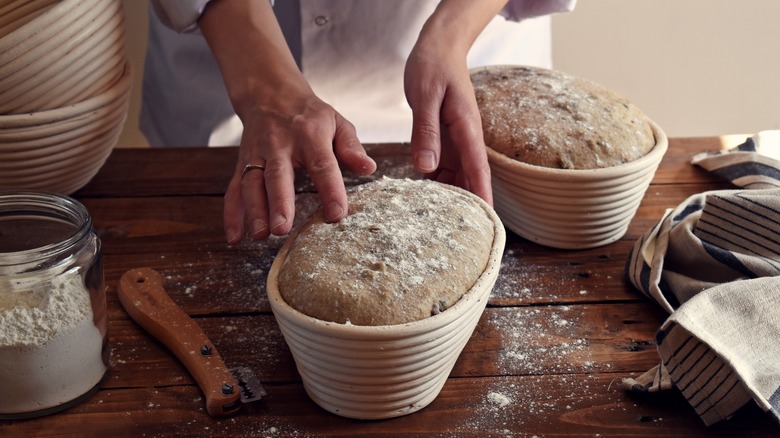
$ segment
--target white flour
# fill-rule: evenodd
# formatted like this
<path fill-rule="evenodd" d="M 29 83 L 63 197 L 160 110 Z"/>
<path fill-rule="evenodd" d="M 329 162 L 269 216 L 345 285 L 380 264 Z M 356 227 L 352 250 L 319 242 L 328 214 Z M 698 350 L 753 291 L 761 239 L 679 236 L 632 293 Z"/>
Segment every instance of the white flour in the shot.
<path fill-rule="evenodd" d="M 35 278 L 16 278 L 0 282 L 0 413 L 7 414 L 26 413 L 58 406 L 68 402 L 86 393 L 100 381 L 107 370 L 102 358 L 103 336 L 94 323 L 89 294 L 78 271 L 74 270 L 49 276 L 39 272 Z"/>

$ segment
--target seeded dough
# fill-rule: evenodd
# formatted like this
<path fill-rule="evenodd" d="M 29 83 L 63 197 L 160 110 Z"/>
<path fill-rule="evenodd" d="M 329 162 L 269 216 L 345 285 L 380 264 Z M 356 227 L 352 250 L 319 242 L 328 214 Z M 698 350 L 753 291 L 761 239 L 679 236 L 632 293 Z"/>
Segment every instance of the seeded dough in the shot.
<path fill-rule="evenodd" d="M 479 202 L 476 196 L 459 189 L 432 181 L 384 178 L 349 190 L 349 216 L 337 223 L 325 224 L 321 208 L 302 225 L 292 244 L 279 273 L 279 291 L 285 302 L 298 311 L 321 320 L 358 325 L 380 325 L 399 324 L 419 320 L 446 310 L 457 302 L 473 285 L 486 267 L 494 237 L 494 223 L 487 214 L 486 204 Z"/>
<path fill-rule="evenodd" d="M 610 167 L 635 160 L 643 156 L 655 146 L 655 139 L 648 119 L 637 107 L 619 94 L 593 82 L 548 69 L 520 66 L 493 66 L 473 71 L 471 77 L 481 117 L 485 142 L 488 147 L 518 161 L 545 167 L 567 169 L 588 169 Z"/>

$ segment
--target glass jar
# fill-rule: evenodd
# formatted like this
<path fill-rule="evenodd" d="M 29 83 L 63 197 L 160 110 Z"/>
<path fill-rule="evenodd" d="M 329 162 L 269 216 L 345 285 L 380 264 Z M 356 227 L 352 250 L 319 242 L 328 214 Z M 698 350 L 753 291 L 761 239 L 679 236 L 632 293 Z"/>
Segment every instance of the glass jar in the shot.
<path fill-rule="evenodd" d="M 108 369 L 109 352 L 107 331 L 108 325 L 100 240 L 94 232 L 91 216 L 83 205 L 72 198 L 50 193 L 0 191 L 0 419 L 31 418 L 63 410 L 85 400 L 97 390 Z"/>

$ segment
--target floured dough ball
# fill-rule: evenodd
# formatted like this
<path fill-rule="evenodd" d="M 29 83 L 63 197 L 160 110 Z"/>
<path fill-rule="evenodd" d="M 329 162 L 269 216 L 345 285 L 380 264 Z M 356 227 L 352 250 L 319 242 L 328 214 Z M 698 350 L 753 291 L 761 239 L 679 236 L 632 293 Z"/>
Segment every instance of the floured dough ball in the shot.
<path fill-rule="evenodd" d="M 349 215 L 336 224 L 325 223 L 321 209 L 303 224 L 293 239 L 279 274 L 279 292 L 287 304 L 305 314 L 321 320 L 358 325 L 385 325 L 406 323 L 430 317 L 451 307 L 472 287 L 487 265 L 494 238 L 494 224 L 487 212 L 488 207 L 471 193 L 433 181 L 383 178 L 348 191 Z"/>
<path fill-rule="evenodd" d="M 649 120 L 637 107 L 619 94 L 593 82 L 568 75 L 558 71 L 524 66 L 492 66 L 473 71 L 471 77 L 481 117 L 485 142 L 488 147 L 518 161 L 545 167 L 567 169 L 589 169 L 609 167 L 636 160 L 649 152 L 656 143 Z"/>

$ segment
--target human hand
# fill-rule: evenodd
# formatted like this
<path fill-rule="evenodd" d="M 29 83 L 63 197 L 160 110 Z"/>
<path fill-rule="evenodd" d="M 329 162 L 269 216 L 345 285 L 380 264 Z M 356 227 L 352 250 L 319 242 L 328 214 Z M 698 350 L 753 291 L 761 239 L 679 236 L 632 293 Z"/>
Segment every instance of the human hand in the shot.
<path fill-rule="evenodd" d="M 269 107 L 254 107 L 243 112 L 244 129 L 235 170 L 225 195 L 223 220 L 228 244 L 235 244 L 241 241 L 246 231 L 252 239 L 264 239 L 271 235 L 285 235 L 291 230 L 295 211 L 294 168 L 305 168 L 317 189 L 327 222 L 335 222 L 347 215 L 347 198 L 339 164 L 359 175 L 369 175 L 377 168 L 358 140 L 354 126 L 331 107 L 310 93 L 302 93 L 295 99 L 285 92 L 284 99 L 272 99 L 276 105 Z M 259 168 L 246 168 L 248 164 L 261 166 Z"/>
<path fill-rule="evenodd" d="M 359 175 L 370 175 L 377 167 L 357 139 L 355 127 L 315 95 L 298 68 L 279 27 L 269 2 L 246 0 L 209 2 L 199 20 L 200 28 L 220 67 L 232 104 L 243 125 L 238 161 L 224 198 L 223 220 L 226 239 L 229 244 L 238 244 L 247 233 L 252 239 L 264 239 L 271 235 L 285 235 L 291 230 L 295 212 L 294 168 L 305 168 L 318 191 L 327 221 L 335 222 L 344 217 L 348 209 L 346 194 L 339 164 Z"/>
<path fill-rule="evenodd" d="M 480 117 L 464 56 L 460 59 L 447 50 L 438 51 L 418 42 L 407 61 L 404 80 L 407 99 L 413 111 L 413 127 L 411 143 L 413 161 L 416 168 L 428 177 L 441 182 L 458 186 L 474 193 L 492 205 L 492 192 L 489 167 L 484 143 Z"/>
<path fill-rule="evenodd" d="M 428 177 L 442 182 L 459 186 L 474 193 L 492 205 L 492 188 L 479 111 L 468 71 L 466 58 L 471 45 L 482 30 L 507 0 L 492 0 L 486 4 L 453 0 L 443 0 L 425 24 L 406 64 L 404 76 L 405 94 L 413 112 L 413 125 L 411 143 L 413 160 L 416 168 Z"/>

